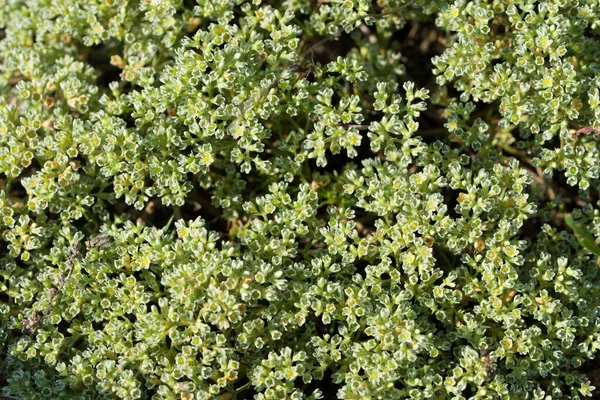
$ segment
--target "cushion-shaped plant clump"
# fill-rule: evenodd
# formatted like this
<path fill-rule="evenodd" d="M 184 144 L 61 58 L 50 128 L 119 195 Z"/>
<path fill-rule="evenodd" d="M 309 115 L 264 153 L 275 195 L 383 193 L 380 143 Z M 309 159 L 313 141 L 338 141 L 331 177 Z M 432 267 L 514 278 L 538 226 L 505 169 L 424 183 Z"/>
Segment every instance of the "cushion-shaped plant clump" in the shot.
<path fill-rule="evenodd" d="M 600 5 L 594 0 L 377 0 L 252 0 L 4 0 L 0 8 L 0 395 L 21 399 L 575 399 L 591 396 L 600 371 L 594 360 L 600 346 L 600 136 Z"/>

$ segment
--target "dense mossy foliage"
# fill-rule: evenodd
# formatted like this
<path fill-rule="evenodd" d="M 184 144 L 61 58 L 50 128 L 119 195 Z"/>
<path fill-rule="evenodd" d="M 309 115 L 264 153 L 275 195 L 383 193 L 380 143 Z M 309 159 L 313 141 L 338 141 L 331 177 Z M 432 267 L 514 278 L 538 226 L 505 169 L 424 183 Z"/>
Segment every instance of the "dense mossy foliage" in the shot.
<path fill-rule="evenodd" d="M 598 373 L 593 360 L 600 347 L 600 136 L 600 4 L 595 0 L 262 0 L 0 0 L 0 394 L 18 399 L 575 399 L 591 396 Z"/>

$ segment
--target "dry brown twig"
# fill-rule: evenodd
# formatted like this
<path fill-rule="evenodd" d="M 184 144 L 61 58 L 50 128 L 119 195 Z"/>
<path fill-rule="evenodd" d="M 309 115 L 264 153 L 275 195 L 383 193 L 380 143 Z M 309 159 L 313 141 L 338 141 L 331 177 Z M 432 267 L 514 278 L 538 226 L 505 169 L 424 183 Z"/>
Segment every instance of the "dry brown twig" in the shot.
<path fill-rule="evenodd" d="M 596 130 L 594 126 L 586 126 L 588 127 L 584 127 L 576 131 L 574 134 L 576 136 L 588 134 L 593 132 Z M 598 134 L 596 135 L 600 135 L 600 131 L 596 133 Z"/>
<path fill-rule="evenodd" d="M 495 373 L 494 369 L 490 360 L 490 353 L 489 349 L 480 349 L 480 354 L 484 359 L 485 366 L 488 379 L 492 379 L 495 375 Z"/>
<path fill-rule="evenodd" d="M 66 282 L 71 275 L 74 268 L 75 259 L 80 256 L 79 247 L 79 243 L 76 239 L 70 246 L 71 252 L 67 258 L 66 263 L 68 272 L 66 277 L 61 274 L 58 279 L 58 283 L 57 288 L 49 288 L 47 294 L 49 302 L 44 311 L 42 317 L 35 311 L 25 320 L 22 323 L 23 332 L 29 335 L 34 335 L 43 321 L 44 316 L 50 314 L 57 300 L 59 293 L 63 289 Z"/>

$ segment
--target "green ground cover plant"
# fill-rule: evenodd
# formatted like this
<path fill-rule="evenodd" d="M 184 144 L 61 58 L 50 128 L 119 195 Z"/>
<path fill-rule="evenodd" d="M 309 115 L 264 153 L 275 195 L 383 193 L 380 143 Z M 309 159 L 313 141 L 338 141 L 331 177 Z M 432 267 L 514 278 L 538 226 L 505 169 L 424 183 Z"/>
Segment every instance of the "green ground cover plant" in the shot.
<path fill-rule="evenodd" d="M 579 399 L 592 397 L 600 370 L 594 361 L 600 347 L 600 89 L 600 2 L 591 0 L 0 0 L 0 395 L 16 399 Z"/>

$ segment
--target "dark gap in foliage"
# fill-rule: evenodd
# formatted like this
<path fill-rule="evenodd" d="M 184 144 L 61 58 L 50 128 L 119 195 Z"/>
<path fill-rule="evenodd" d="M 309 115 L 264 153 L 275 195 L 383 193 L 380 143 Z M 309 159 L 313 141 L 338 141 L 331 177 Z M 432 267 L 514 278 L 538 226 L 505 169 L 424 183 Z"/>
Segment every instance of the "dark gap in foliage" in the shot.
<path fill-rule="evenodd" d="M 577 185 L 573 186 L 567 183 L 567 179 L 565 175 L 564 171 L 559 171 L 555 170 L 553 174 L 552 183 L 555 189 L 555 193 L 560 200 L 565 204 L 566 209 L 570 212 L 577 208 L 583 207 L 584 203 L 581 200 L 579 196 L 579 189 Z"/>
<path fill-rule="evenodd" d="M 289 272 L 289 276 L 292 280 L 301 279 L 305 279 L 305 274 L 294 269 Z M 303 263 L 304 258 L 299 250 L 290 260 L 293 263 Z M 304 238 L 298 242 L 298 250 L 303 249 L 307 246 L 309 238 Z"/>
<path fill-rule="evenodd" d="M 158 301 L 152 300 L 145 304 L 146 310 L 146 314 L 151 314 L 152 312 L 152 307 L 155 306 L 158 308 Z M 165 291 L 163 290 L 162 290 L 163 292 Z M 163 288 L 164 290 L 164 287 Z"/>
<path fill-rule="evenodd" d="M 596 387 L 600 387 L 600 363 L 597 358 L 591 358 L 584 363 L 580 370 L 590 379 L 592 385 Z M 600 394 L 597 394 L 592 397 L 592 399 L 600 399 Z M 581 343 L 583 340 L 581 338 Z"/>
<path fill-rule="evenodd" d="M 600 200 L 600 185 L 598 185 L 598 180 L 597 180 L 590 182 L 590 187 L 587 189 L 589 193 L 589 196 L 585 199 L 583 200 L 591 204 L 597 204 Z"/>
<path fill-rule="evenodd" d="M 523 315 L 522 318 L 524 322 L 523 328 L 526 329 L 535 326 L 539 328 L 541 332 L 541 337 L 546 337 L 548 334 L 548 330 L 545 324 L 542 323 L 534 318 L 533 315 Z M 551 293 L 549 297 L 553 297 Z M 549 289 L 549 293 L 551 292 Z"/>
<path fill-rule="evenodd" d="M 317 316 L 314 314 L 310 314 L 308 319 L 312 322 L 314 327 L 315 333 L 321 337 L 329 333 L 331 325 L 332 324 L 324 324 L 322 320 L 322 315 Z"/>
<path fill-rule="evenodd" d="M 158 199 L 154 198 L 149 199 L 146 203 L 146 207 L 142 210 L 138 210 L 132 205 L 126 204 L 123 196 L 115 200 L 114 204 L 107 203 L 107 211 L 112 215 L 117 215 L 128 214 L 131 221 L 135 223 L 138 220 L 152 223 L 156 217 L 155 212 L 155 205 L 160 202 Z M 105 192 L 115 192 L 112 184 L 105 189 Z M 152 213 L 147 212 L 151 207 Z"/>
<path fill-rule="evenodd" d="M 83 214 L 84 215 L 80 218 L 71 222 L 71 226 L 75 227 L 75 230 L 83 233 L 84 237 L 83 241 L 90 239 L 93 235 L 97 234 L 100 227 L 102 223 L 96 214 L 91 211 L 91 207 L 88 207 Z M 80 243 L 79 251 L 82 251 L 85 246 L 84 243 Z M 49 214 L 57 218 L 58 220 L 58 215 Z M 64 244 L 68 246 L 68 243 Z"/>
<path fill-rule="evenodd" d="M 500 65 L 504 63 L 503 62 L 501 59 L 493 59 L 490 65 L 492 70 L 494 70 L 496 65 Z"/>
<path fill-rule="evenodd" d="M 251 384 L 248 388 L 239 393 L 236 397 L 237 400 L 249 400 L 254 399 L 254 397 L 257 393 L 252 385 Z M 249 383 L 250 382 L 248 377 L 247 376 L 243 376 L 243 377 L 237 380 L 235 384 L 235 388 L 236 390 L 243 387 Z"/>
<path fill-rule="evenodd" d="M 461 92 L 453 85 L 449 85 L 442 87 L 447 90 L 447 97 L 450 99 L 458 99 L 460 96 Z M 440 88 L 442 88 L 436 85 L 431 88 L 433 89 Z M 444 110 L 443 106 L 440 110 Z"/>
<path fill-rule="evenodd" d="M 402 61 L 406 68 L 406 80 L 414 82 L 417 87 L 424 87 L 432 90 L 438 87 L 435 83 L 435 77 L 432 72 L 434 67 L 431 61 L 433 57 L 441 55 L 446 48 L 443 42 L 445 34 L 437 29 L 433 21 L 410 21 L 401 29 L 395 32 L 391 39 L 399 43 L 399 49 L 402 55 Z"/>
<path fill-rule="evenodd" d="M 406 388 L 405 383 L 404 385 L 403 380 L 396 380 L 398 381 L 394 382 L 394 388 L 399 391 L 404 391 Z"/>
<path fill-rule="evenodd" d="M 507 31 L 506 26 L 507 21 L 503 20 L 503 18 L 499 16 L 495 16 L 491 21 L 490 27 L 491 35 L 492 37 L 503 36 L 505 35 Z"/>
<path fill-rule="evenodd" d="M 135 315 L 128 313 L 127 313 L 123 315 L 123 318 L 127 320 L 132 324 L 135 324 L 137 321 L 137 319 Z M 136 280 L 139 282 L 142 280 L 138 277 L 136 277 Z"/>
<path fill-rule="evenodd" d="M 398 48 L 402 56 L 402 62 L 407 68 L 402 80 L 414 82 L 417 88 L 421 87 L 429 89 L 431 95 L 440 89 L 435 82 L 435 77 L 432 72 L 433 66 L 431 59 L 443 53 L 445 47 L 442 43 L 443 33 L 439 31 L 433 22 L 425 21 L 414 21 L 408 23 L 394 34 L 392 40 L 399 44 Z M 430 98 L 426 100 L 427 108 L 417 119 L 420 131 L 426 131 L 437 132 L 431 135 L 422 135 L 426 142 L 433 142 L 445 136 L 438 131 L 445 120 L 441 115 L 443 108 L 433 105 Z M 459 93 L 449 84 L 449 97 L 458 97 Z"/>
<path fill-rule="evenodd" d="M 465 397 L 467 399 L 474 398 L 471 396 L 473 396 L 477 393 L 477 389 L 475 385 L 471 383 L 470 382 L 462 392 L 461 395 Z"/>
<path fill-rule="evenodd" d="M 449 186 L 443 187 L 442 193 L 444 197 L 444 204 L 446 204 L 448 209 L 447 213 L 449 217 L 453 219 L 457 219 L 462 216 L 456 211 L 456 207 L 459 203 L 458 204 L 458 199 L 460 194 L 466 192 L 453 189 Z"/>
<path fill-rule="evenodd" d="M 197 2 L 194 0 L 184 0 L 183 3 L 183 9 L 186 10 L 193 10 L 193 8 L 197 6 Z"/>
<path fill-rule="evenodd" d="M 501 102 L 498 100 L 491 103 L 486 103 L 480 100 L 476 100 L 471 97 L 469 101 L 473 103 L 475 107 L 474 111 L 470 115 L 468 123 L 472 125 L 478 118 L 482 120 L 488 124 L 490 129 L 489 128 L 490 134 L 494 133 L 497 129 L 497 124 L 503 116 L 497 110 L 501 107 Z"/>
<path fill-rule="evenodd" d="M 354 273 L 360 275 L 364 278 L 366 278 L 366 268 L 370 265 L 368 264 L 370 263 L 363 259 L 357 259 L 358 260 L 355 260 L 353 266 L 354 264 L 355 269 Z"/>
<path fill-rule="evenodd" d="M 64 337 L 68 337 L 71 335 L 68 331 L 69 328 L 71 328 L 71 321 L 67 321 L 63 318 L 61 318 L 61 320 L 59 323 L 56 327 L 57 331 L 62 334 L 66 336 Z"/>
<path fill-rule="evenodd" d="M 316 389 L 320 389 L 323 395 L 323 399 L 336 399 L 338 390 L 342 387 L 338 384 L 335 384 L 334 385 L 332 375 L 331 367 L 324 371 L 322 379 L 318 380 L 314 379 L 309 383 L 305 383 L 300 379 L 296 380 L 295 386 L 301 389 L 306 396 L 310 396 Z"/>
<path fill-rule="evenodd" d="M 201 216 L 205 221 L 207 229 L 220 233 L 226 237 L 229 233 L 229 222 L 222 217 L 222 211 L 214 206 L 211 200 L 212 194 L 198 185 L 195 185 L 193 190 L 188 196 L 184 205 L 180 208 L 182 216 L 188 216 L 188 219 L 194 219 L 198 216 Z"/>
<path fill-rule="evenodd" d="M 88 53 L 86 61 L 95 70 L 99 72 L 99 75 L 96 80 L 97 85 L 101 87 L 108 87 L 109 83 L 116 80 L 120 80 L 121 69 L 111 64 L 111 55 L 121 53 L 121 50 L 114 46 L 99 45 L 84 49 L 83 51 Z"/>
<path fill-rule="evenodd" d="M 146 391 L 146 397 L 144 398 L 148 399 L 155 398 L 153 397 L 159 393 L 157 391 L 158 387 L 159 386 L 155 386 L 149 389 L 147 387 L 147 382 L 144 386 L 146 387 L 145 393 Z M 143 380 L 146 381 L 146 379 Z"/>
<path fill-rule="evenodd" d="M 111 203 L 110 201 L 104 199 L 100 200 L 105 204 L 107 209 L 110 209 L 109 212 L 116 212 L 116 204 L 122 201 L 122 199 L 115 199 L 115 201 Z M 114 194 L 114 185 L 110 182 L 108 185 L 104 187 L 102 193 L 109 194 Z M 97 202 L 98 201 L 98 197 L 96 197 Z M 125 211 L 121 211 L 121 213 L 123 212 Z"/>
<path fill-rule="evenodd" d="M 374 213 L 361 209 L 356 209 L 359 211 L 354 219 L 357 225 L 356 229 L 360 235 L 360 237 L 365 237 L 375 232 L 377 229 L 375 226 L 375 222 L 379 219 L 384 219 L 384 218 Z M 388 216 L 390 224 L 396 223 L 396 217 L 397 216 L 393 215 Z"/>
<path fill-rule="evenodd" d="M 8 376 L 6 373 L 6 371 L 2 371 L 4 372 L 0 373 L 0 388 L 5 387 L 6 387 L 7 383 L 8 383 L 7 380 Z M 5 356 L 3 356 L 2 359 L 3 362 Z"/>
<path fill-rule="evenodd" d="M 440 88 L 429 84 L 426 88 L 430 89 L 430 98 L 425 101 L 427 105 L 427 109 L 421 113 L 417 120 L 419 124 L 419 129 L 415 135 L 422 137 L 424 142 L 430 144 L 438 140 L 448 143 L 447 140 L 443 140 L 447 137 L 448 133 L 446 129 L 443 125 L 447 122 L 447 118 L 445 117 L 446 109 L 445 103 L 449 102 L 450 99 L 459 99 L 461 93 L 452 85 L 445 86 L 446 91 L 444 96 L 445 100 L 442 100 L 444 104 L 433 103 L 432 98 L 436 95 L 436 90 Z"/>
<path fill-rule="evenodd" d="M 10 196 L 13 197 L 27 198 L 27 193 L 22 184 L 23 179 L 28 178 L 32 176 L 42 168 L 42 166 L 35 157 L 33 158 L 30 165 L 24 169 L 18 177 L 11 179 L 10 184 L 10 192 L 6 193 Z"/>
<path fill-rule="evenodd" d="M 445 122 L 437 112 L 431 110 L 438 108 L 430 104 L 428 99 L 427 110 L 421 113 L 417 120 L 419 127 L 417 131 L 413 136 L 420 136 L 425 144 L 432 144 L 438 140 L 443 141 L 447 135 L 447 131 L 442 127 Z"/>
<path fill-rule="evenodd" d="M 106 321 L 100 321 L 90 320 L 92 327 L 93 330 L 96 331 L 102 331 L 105 325 L 106 325 Z"/>
<path fill-rule="evenodd" d="M 443 277 L 438 280 L 440 282 L 447 277 L 447 273 L 455 269 L 462 264 L 459 257 L 458 260 L 455 255 L 448 251 L 442 246 L 435 243 L 432 247 L 433 252 L 433 256 L 436 260 L 436 267 L 440 268 L 445 273 Z M 441 261 L 443 264 L 439 265 Z"/>
<path fill-rule="evenodd" d="M 85 155 L 78 151 L 77 155 L 74 157 L 70 157 L 69 160 L 69 164 L 70 164 L 72 168 L 82 169 L 84 172 L 88 169 L 91 169 L 96 166 L 90 163 Z M 98 170 L 100 169 L 98 166 Z"/>
<path fill-rule="evenodd" d="M 337 174 L 339 176 L 343 176 L 346 170 L 360 170 L 362 165 L 362 161 L 376 157 L 377 155 L 371 150 L 368 138 L 368 129 L 359 129 L 358 132 L 361 136 L 361 145 L 355 148 L 357 152 L 357 156 L 353 157 L 349 157 L 347 151 L 342 148 L 338 154 L 332 154 L 330 150 L 326 151 L 327 164 L 323 167 L 317 166 L 316 159 L 309 159 L 305 161 L 308 165 L 309 170 L 316 172 Z M 368 125 L 368 122 L 363 122 L 363 125 Z"/>
<path fill-rule="evenodd" d="M 329 219 L 329 214 L 327 211 L 327 209 L 332 205 L 328 204 L 324 204 L 326 205 L 322 205 L 316 209 L 316 216 L 318 220 L 328 221 Z"/>
<path fill-rule="evenodd" d="M 591 26 L 587 25 L 583 28 L 583 37 L 591 40 L 598 41 L 600 38 L 600 36 L 598 32 L 590 27 Z"/>
<path fill-rule="evenodd" d="M 174 222 L 179 219 L 190 220 L 196 219 L 198 216 L 202 217 L 208 230 L 217 232 L 225 238 L 228 231 L 228 222 L 221 217 L 221 211 L 212 205 L 210 192 L 200 187 L 197 182 L 197 178 L 189 176 L 189 181 L 193 182 L 193 189 L 186 197 L 185 203 L 181 206 L 165 206 L 158 197 L 154 197 L 148 200 L 142 210 L 138 210 L 134 207 L 126 204 L 123 198 L 118 199 L 115 204 L 107 204 L 107 208 L 110 213 L 119 215 L 125 213 L 129 215 L 130 219 L 134 222 L 139 221 L 149 226 L 153 226 L 159 229 L 163 229 L 171 220 L 170 230 L 174 231 Z"/>
<path fill-rule="evenodd" d="M 432 312 L 432 313 L 427 316 L 427 322 L 435 327 L 434 332 L 447 331 L 447 327 L 448 328 L 452 329 L 456 327 L 452 326 L 445 326 L 444 322 L 440 320 L 436 314 Z"/>
<path fill-rule="evenodd" d="M 316 159 L 311 159 L 307 160 L 310 170 L 322 172 L 337 173 L 341 176 L 344 169 L 348 164 L 357 164 L 357 157 L 353 158 L 348 157 L 346 151 L 342 149 L 339 154 L 334 155 L 327 149 L 327 164 L 323 167 L 318 167 L 316 163 Z"/>
<path fill-rule="evenodd" d="M 290 68 L 295 71 L 299 80 L 303 78 L 310 84 L 317 82 L 314 71 L 316 66 L 310 59 L 306 60 L 299 60 L 300 64 L 296 67 L 292 65 Z"/>
<path fill-rule="evenodd" d="M 135 125 L 135 120 L 130 113 L 126 113 L 119 116 L 119 118 L 123 120 L 125 123 L 126 128 L 129 129 L 137 130 L 136 123 Z"/>
<path fill-rule="evenodd" d="M 586 203 L 581 198 L 578 186 L 572 186 L 567 183 L 567 179 L 563 171 L 554 170 L 552 180 L 545 179 L 546 189 L 546 194 L 551 189 L 556 196 L 556 202 L 558 202 L 566 213 L 570 213 L 576 209 L 580 209 Z M 556 212 L 551 213 L 553 217 L 552 226 L 564 228 L 564 224 L 563 217 Z M 592 191 L 595 195 L 592 201 L 597 201 L 597 190 Z M 589 186 L 592 187 L 593 183 Z"/>
<path fill-rule="evenodd" d="M 255 176 L 247 174 L 242 173 L 241 176 L 245 183 L 245 188 L 250 191 L 250 195 L 247 201 L 254 201 L 258 197 L 263 195 L 267 193 L 268 189 L 267 185 L 268 181 L 263 178 L 265 177 L 259 175 Z"/>
<path fill-rule="evenodd" d="M 542 221 L 538 218 L 527 218 L 524 222 L 521 228 L 519 229 L 518 234 L 520 236 L 524 239 L 529 240 L 529 244 L 536 242 L 539 235 L 540 235 L 542 226 L 543 225 Z"/>
<path fill-rule="evenodd" d="M 336 39 L 332 36 L 324 36 L 321 38 L 310 43 L 303 43 L 303 36 L 301 39 L 301 44 L 304 44 L 300 50 L 299 54 L 306 54 L 306 60 L 313 66 L 319 65 L 324 66 L 333 60 L 348 53 L 354 47 L 354 42 L 349 34 L 344 32 Z"/>
<path fill-rule="evenodd" d="M 8 245 L 9 244 L 5 241 L 1 241 L 3 242 L 0 242 L 0 254 L 9 254 Z M 0 291 L 0 301 L 8 301 L 9 297 L 8 298 L 8 293 L 4 291 Z M 0 271 L 6 270 L 7 266 L 11 264 L 8 263 L 3 260 L 2 264 L 0 264 Z M 0 282 L 4 281 L 8 288 L 10 285 L 10 279 L 3 278 Z M 18 260 L 14 260 L 15 264 L 19 264 Z"/>
<path fill-rule="evenodd" d="M 357 169 L 360 169 L 363 160 L 376 157 L 379 155 L 374 153 L 371 149 L 370 142 L 368 134 L 369 134 L 369 129 L 359 129 L 359 133 L 361 136 L 361 142 L 360 146 L 356 149 L 358 153 L 357 157 L 353 158 L 353 162 L 357 165 Z M 368 123 L 362 123 L 368 125 Z"/>
<path fill-rule="evenodd" d="M 432 87 L 434 83 L 434 77 L 432 73 L 433 67 L 431 60 L 434 56 L 441 55 L 446 48 L 443 43 L 444 35 L 435 25 L 434 21 L 410 21 L 401 29 L 394 33 L 392 40 L 400 44 L 399 49 L 403 56 L 402 61 L 406 67 L 407 74 L 406 75 L 407 79 L 413 81 L 417 86 L 426 87 Z"/>
<path fill-rule="evenodd" d="M 342 97 L 338 92 L 334 91 L 331 97 L 331 103 L 334 107 L 340 104 Z M 316 119 L 318 120 L 319 118 L 317 115 Z M 329 74 L 332 75 L 333 75 L 333 73 Z"/>
<path fill-rule="evenodd" d="M 583 197 L 586 192 L 580 192 L 578 184 L 573 186 L 567 183 L 567 178 L 564 171 L 554 170 L 552 178 L 550 180 L 546 179 L 545 184 L 555 192 L 557 202 L 561 203 L 566 213 L 570 213 L 576 209 L 581 209 L 586 203 L 591 204 L 596 204 L 600 199 L 600 195 L 597 184 L 598 184 L 598 180 L 591 180 L 590 185 L 587 191 L 588 197 Z M 559 227 L 563 226 L 563 221 L 562 217 L 554 212 L 555 218 L 554 225 Z"/>

